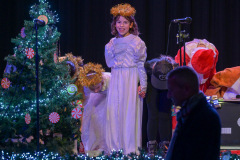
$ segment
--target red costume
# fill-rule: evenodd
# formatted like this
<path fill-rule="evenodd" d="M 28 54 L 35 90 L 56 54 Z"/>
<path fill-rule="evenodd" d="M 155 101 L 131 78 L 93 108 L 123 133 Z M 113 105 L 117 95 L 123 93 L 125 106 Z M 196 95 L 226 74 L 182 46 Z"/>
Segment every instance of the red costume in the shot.
<path fill-rule="evenodd" d="M 199 77 L 200 89 L 204 92 L 206 91 L 210 84 L 210 82 L 212 78 L 216 72 L 216 65 L 218 58 L 219 53 L 215 46 L 211 43 L 204 39 L 203 40 L 197 39 L 193 39 L 195 40 L 186 43 L 185 46 L 185 53 L 186 51 L 185 58 L 186 66 L 192 67 L 197 73 L 198 77 Z M 175 61 L 180 64 L 180 50 L 178 50 L 178 52 L 176 56 L 175 57 Z M 183 64 L 184 60 L 184 47 L 182 47 L 181 50 L 181 57 L 182 61 L 181 65 Z"/>

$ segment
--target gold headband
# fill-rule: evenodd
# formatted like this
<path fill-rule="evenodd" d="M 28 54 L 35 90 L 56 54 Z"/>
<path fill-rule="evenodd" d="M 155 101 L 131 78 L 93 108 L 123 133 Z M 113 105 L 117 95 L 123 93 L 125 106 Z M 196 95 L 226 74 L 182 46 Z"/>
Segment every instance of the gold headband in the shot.
<path fill-rule="evenodd" d="M 88 87 L 93 86 L 101 82 L 102 80 L 102 72 L 106 71 L 101 67 L 103 66 L 99 64 L 95 64 L 90 62 L 85 65 L 83 66 L 85 67 L 80 68 L 80 72 L 78 78 L 82 86 Z M 93 77 L 91 78 L 90 79 L 88 74 L 92 71 L 96 74 L 92 74 Z"/>
<path fill-rule="evenodd" d="M 127 17 L 134 16 L 136 12 L 135 8 L 133 7 L 131 7 L 131 5 L 127 3 L 123 4 L 124 3 L 120 4 L 119 4 L 111 8 L 110 13 L 115 17 L 120 15 L 121 16 Z"/>

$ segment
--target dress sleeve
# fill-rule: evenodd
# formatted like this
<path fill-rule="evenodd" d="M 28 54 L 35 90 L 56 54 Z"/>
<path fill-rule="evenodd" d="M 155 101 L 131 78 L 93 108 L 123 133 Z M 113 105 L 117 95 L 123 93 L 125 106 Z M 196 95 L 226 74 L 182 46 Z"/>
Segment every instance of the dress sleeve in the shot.
<path fill-rule="evenodd" d="M 140 83 L 141 87 L 141 91 L 145 91 L 146 93 L 147 87 L 147 77 L 146 72 L 144 66 L 144 64 L 146 60 L 147 56 L 145 43 L 142 41 L 141 41 L 137 44 L 136 49 L 136 51 L 134 55 L 134 59 L 136 64 L 137 64 L 139 75 Z"/>
<path fill-rule="evenodd" d="M 112 38 L 108 44 L 106 44 L 105 49 L 105 59 L 106 63 L 109 68 L 113 67 L 115 63 L 114 64 L 115 58 L 115 56 L 113 46 L 113 41 Z"/>

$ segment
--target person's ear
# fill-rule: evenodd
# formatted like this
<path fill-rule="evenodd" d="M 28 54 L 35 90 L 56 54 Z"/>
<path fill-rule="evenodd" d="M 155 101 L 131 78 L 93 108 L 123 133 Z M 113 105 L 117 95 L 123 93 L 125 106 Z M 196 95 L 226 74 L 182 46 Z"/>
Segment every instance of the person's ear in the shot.
<path fill-rule="evenodd" d="M 133 26 L 133 21 L 130 25 L 130 28 L 134 27 Z"/>
<path fill-rule="evenodd" d="M 191 93 L 191 91 L 192 91 L 190 86 L 187 84 L 184 86 L 184 89 L 187 94 Z"/>

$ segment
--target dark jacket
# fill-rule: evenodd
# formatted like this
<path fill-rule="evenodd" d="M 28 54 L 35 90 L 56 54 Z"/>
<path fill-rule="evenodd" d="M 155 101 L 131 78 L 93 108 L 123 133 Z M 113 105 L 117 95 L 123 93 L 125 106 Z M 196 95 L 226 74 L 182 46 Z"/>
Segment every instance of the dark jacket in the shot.
<path fill-rule="evenodd" d="M 218 114 L 214 108 L 206 101 L 206 97 L 201 93 L 200 98 L 193 101 L 194 107 L 190 111 L 188 110 L 181 109 L 177 116 L 178 122 L 175 133 L 176 138 L 173 146 L 171 146 L 171 159 L 167 158 L 166 160 L 219 160 L 220 148 L 221 126 L 220 118 Z"/>

